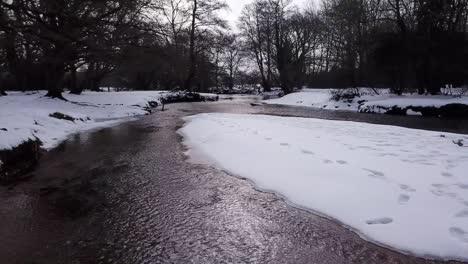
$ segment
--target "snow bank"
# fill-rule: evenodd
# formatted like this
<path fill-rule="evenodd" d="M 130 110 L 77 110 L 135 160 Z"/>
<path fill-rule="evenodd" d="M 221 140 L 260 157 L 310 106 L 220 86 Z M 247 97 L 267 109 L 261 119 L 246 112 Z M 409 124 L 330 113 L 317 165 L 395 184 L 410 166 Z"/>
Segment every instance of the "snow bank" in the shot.
<path fill-rule="evenodd" d="M 468 96 L 456 97 L 445 95 L 438 96 L 412 95 L 405 95 L 399 96 L 390 94 L 388 89 L 378 90 L 382 94 L 378 95 L 370 93 L 366 93 L 362 96 L 349 101 L 335 101 L 331 100 L 332 96 L 331 89 L 303 89 L 302 91 L 290 94 L 278 99 L 266 100 L 265 104 L 274 104 L 300 106 L 334 110 L 344 110 L 377 113 L 385 113 L 394 108 L 403 109 L 402 113 L 406 113 L 406 110 L 412 108 L 440 108 L 449 105 L 456 104 L 468 106 Z"/>
<path fill-rule="evenodd" d="M 318 90 L 310 89 L 304 89 L 300 92 L 292 93 L 280 98 L 267 100 L 263 101 L 268 104 L 292 105 L 293 106 L 303 106 L 321 108 L 330 103 L 331 95 L 329 89 L 316 89 Z"/>
<path fill-rule="evenodd" d="M 412 95 L 405 95 L 399 96 L 393 95 L 388 97 L 380 98 L 371 98 L 367 100 L 358 106 L 358 110 L 361 112 L 386 113 L 394 109 L 402 109 L 407 111 L 412 110 L 409 112 L 414 113 L 413 109 L 427 108 L 432 109 L 439 109 L 451 105 L 464 105 L 468 107 L 468 96 L 461 97 L 443 96 L 444 95 L 436 96 Z"/>
<path fill-rule="evenodd" d="M 11 149 L 29 139 L 39 138 L 43 143 L 45 149 L 53 148 L 70 134 L 85 130 L 112 125 L 119 121 L 123 118 L 147 114 L 145 109 L 151 102 L 159 100 L 162 92 L 115 92 L 107 93 L 85 92 L 81 95 L 64 94 L 69 102 L 44 97 L 45 92 L 27 93 L 11 92 L 8 96 L 0 97 L 0 149 Z M 50 117 L 55 113 L 61 113 L 76 120 L 70 121 Z"/>
<path fill-rule="evenodd" d="M 283 196 L 294 205 L 311 210 L 338 221 L 359 233 L 362 237 L 391 248 L 429 258 L 468 260 L 468 148 L 459 146 L 453 142 L 468 142 L 468 136 L 362 123 L 313 119 L 276 117 L 256 115 L 203 114 L 186 118 L 187 124 L 180 130 L 189 149 L 188 153 L 194 161 L 212 164 L 232 173 L 252 180 L 259 189 L 273 191 Z"/>

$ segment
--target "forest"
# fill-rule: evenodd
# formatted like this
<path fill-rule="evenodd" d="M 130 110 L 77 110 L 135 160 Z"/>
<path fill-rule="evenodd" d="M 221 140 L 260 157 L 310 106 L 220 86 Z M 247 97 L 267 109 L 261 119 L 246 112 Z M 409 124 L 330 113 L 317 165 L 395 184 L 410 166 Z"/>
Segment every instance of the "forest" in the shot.
<path fill-rule="evenodd" d="M 262 86 L 265 91 L 278 86 L 287 94 L 301 87 L 331 88 L 360 87 L 388 87 L 396 94 L 412 91 L 422 94 L 439 94 L 442 87 L 448 84 L 458 87 L 468 85 L 468 0 L 321 0 L 318 5 L 311 2 L 303 7 L 297 7 L 287 0 L 256 0 L 245 6 L 235 28 L 231 27 L 222 15 L 229 7 L 220 0 L 3 0 L 0 3 L 0 95 L 7 95 L 7 90 L 47 90 L 50 97 L 61 98 L 64 91 L 79 95 L 85 89 L 97 91 L 105 85 L 136 90 L 173 90 L 206 91 L 214 89 L 231 89 L 235 86 Z"/>

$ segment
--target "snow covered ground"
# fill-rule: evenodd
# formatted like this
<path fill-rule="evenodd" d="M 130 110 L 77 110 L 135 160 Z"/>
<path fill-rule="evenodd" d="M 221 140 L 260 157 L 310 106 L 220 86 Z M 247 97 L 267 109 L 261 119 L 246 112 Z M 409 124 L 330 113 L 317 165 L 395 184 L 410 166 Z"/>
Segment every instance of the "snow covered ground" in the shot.
<path fill-rule="evenodd" d="M 445 95 L 436 96 L 414 95 L 405 94 L 401 96 L 390 94 L 388 89 L 379 90 L 380 95 L 373 94 L 371 89 L 366 88 L 365 95 L 356 98 L 350 102 L 338 101 L 338 102 L 331 100 L 331 89 L 304 89 L 299 92 L 290 94 L 278 99 L 266 100 L 265 103 L 270 104 L 274 104 L 300 106 L 334 110 L 344 110 L 380 113 L 384 113 L 390 108 L 395 106 L 404 109 L 410 107 L 434 107 L 439 108 L 446 105 L 453 104 L 463 104 L 468 105 L 468 96 L 457 97 Z M 411 112 L 407 114 L 419 114 Z"/>
<path fill-rule="evenodd" d="M 150 101 L 158 101 L 162 92 L 152 92 L 115 92 L 107 93 L 85 92 L 81 95 L 64 94 L 69 102 L 44 97 L 45 92 L 32 92 L 28 93 L 12 92 L 7 96 L 0 97 L 0 149 L 10 149 L 29 139 L 39 138 L 43 143 L 45 149 L 53 148 L 70 134 L 85 130 L 112 125 L 127 117 L 147 114 L 146 108 Z M 69 121 L 49 116 L 55 113 L 62 113 L 77 120 Z"/>
<path fill-rule="evenodd" d="M 310 210 L 342 223 L 370 241 L 398 250 L 429 258 L 468 260 L 468 148 L 454 144 L 460 141 L 468 142 L 468 135 L 445 133 L 353 122 L 255 115 L 213 114 L 202 114 L 186 118 L 187 124 L 179 131 L 185 138 L 185 143 L 189 148 L 188 154 L 193 162 L 210 164 L 232 173 L 252 180 L 259 189 L 277 193 L 296 206 Z"/>

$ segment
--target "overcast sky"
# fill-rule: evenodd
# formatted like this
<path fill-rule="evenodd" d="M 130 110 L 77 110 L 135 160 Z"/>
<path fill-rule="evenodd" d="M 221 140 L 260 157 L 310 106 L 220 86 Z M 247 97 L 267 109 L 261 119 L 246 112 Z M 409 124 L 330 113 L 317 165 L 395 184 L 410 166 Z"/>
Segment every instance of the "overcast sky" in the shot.
<path fill-rule="evenodd" d="M 231 10 L 227 15 L 226 19 L 229 20 L 230 24 L 234 27 L 238 18 L 239 17 L 244 6 L 249 3 L 253 2 L 253 0 L 226 0 L 226 1 L 229 5 Z M 293 0 L 293 4 L 297 5 L 298 6 L 305 6 L 307 2 L 308 3 L 310 2 L 315 3 L 319 1 L 320 0 Z"/>

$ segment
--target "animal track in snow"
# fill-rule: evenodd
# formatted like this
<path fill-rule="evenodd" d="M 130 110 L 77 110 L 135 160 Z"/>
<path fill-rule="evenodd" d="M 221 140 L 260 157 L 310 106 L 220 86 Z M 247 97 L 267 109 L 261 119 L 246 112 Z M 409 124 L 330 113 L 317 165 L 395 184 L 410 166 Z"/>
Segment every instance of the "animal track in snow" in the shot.
<path fill-rule="evenodd" d="M 324 161 L 323 159 L 323 163 L 327 164 L 331 164 L 335 163 L 331 160 L 325 159 Z"/>
<path fill-rule="evenodd" d="M 344 165 L 348 163 L 347 161 L 341 160 L 337 160 L 336 162 L 341 165 Z"/>
<path fill-rule="evenodd" d="M 393 222 L 393 219 L 388 217 L 382 217 L 384 218 L 380 218 L 366 221 L 367 224 L 370 225 L 384 225 L 389 224 Z"/>
<path fill-rule="evenodd" d="M 401 194 L 398 199 L 399 204 L 405 204 L 410 200 L 410 196 L 406 194 Z"/>

